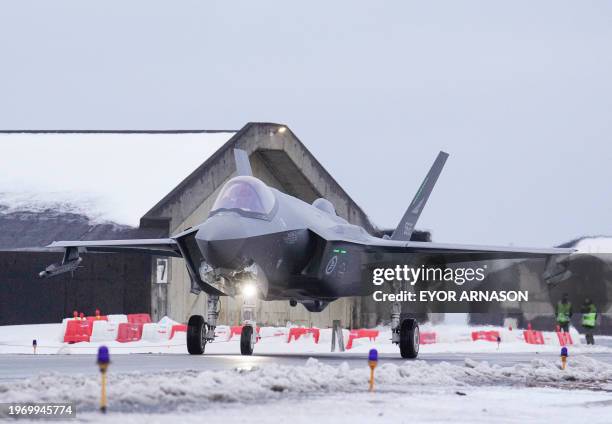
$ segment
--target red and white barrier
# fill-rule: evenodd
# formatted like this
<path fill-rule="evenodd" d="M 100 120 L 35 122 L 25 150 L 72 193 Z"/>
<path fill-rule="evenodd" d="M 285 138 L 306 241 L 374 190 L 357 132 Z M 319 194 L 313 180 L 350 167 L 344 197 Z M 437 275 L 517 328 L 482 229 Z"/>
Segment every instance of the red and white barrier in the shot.
<path fill-rule="evenodd" d="M 109 322 L 106 320 L 99 320 L 95 321 L 92 321 L 92 331 L 90 341 L 93 342 L 100 342 L 113 341 L 117 339 L 119 323 L 113 322 Z"/>
<path fill-rule="evenodd" d="M 314 342 L 318 344 L 320 336 L 320 330 L 317 328 L 292 327 L 294 328 L 290 328 L 288 335 L 287 343 L 290 343 L 292 339 L 296 341 L 303 335 L 308 334 L 312 334 Z"/>
<path fill-rule="evenodd" d="M 359 329 L 357 330 L 352 330 L 350 331 L 348 340 L 345 348 L 348 350 L 352 349 L 354 340 L 362 338 L 367 338 L 371 341 L 375 341 L 379 334 L 379 330 L 371 329 Z"/>
<path fill-rule="evenodd" d="M 424 345 L 427 344 L 433 344 L 437 342 L 437 336 L 436 332 L 430 331 L 426 331 L 424 332 L 420 332 L 419 335 L 419 343 Z"/>
<path fill-rule="evenodd" d="M 169 318 L 165 317 L 157 323 L 152 323 L 150 314 L 118 314 L 102 315 L 99 310 L 92 316 L 85 317 L 85 313 L 74 311 L 75 318 L 67 318 L 62 321 L 60 342 L 72 344 L 85 342 L 102 343 L 116 342 L 125 343 L 143 341 L 142 347 L 154 345 L 177 346 L 184 341 L 187 325 L 178 323 Z M 444 349 L 446 344 L 455 344 L 473 341 L 501 342 L 503 339 L 503 345 L 497 345 L 498 349 L 504 348 L 512 350 L 521 349 L 517 344 L 535 345 L 555 346 L 566 346 L 580 344 L 577 331 L 571 327 L 571 333 L 559 331 L 534 331 L 529 324 L 526 330 L 512 331 L 508 328 L 494 327 L 485 327 L 433 326 L 426 324 L 420 334 L 421 345 L 437 344 Z M 270 339 L 266 341 L 266 345 L 276 337 L 286 337 L 286 342 L 290 343 L 306 336 L 317 345 L 323 339 L 322 346 L 316 348 L 319 352 L 331 339 L 331 329 L 322 329 L 311 327 L 256 327 L 257 341 L 263 338 Z M 357 341 L 367 338 L 370 343 L 377 342 L 377 346 L 389 343 L 390 337 L 388 329 L 367 329 L 343 330 L 347 351 L 359 346 L 360 351 L 367 347 L 367 343 Z M 243 326 L 229 326 L 219 325 L 215 330 L 217 338 L 222 341 L 234 340 L 240 336 Z M 382 341 L 377 341 L 381 330 L 385 335 Z M 490 349 L 483 344 L 481 349 Z"/>
<path fill-rule="evenodd" d="M 122 343 L 137 341 L 141 340 L 142 336 L 143 324 L 139 324 L 124 322 L 118 324 L 118 332 L 116 340 Z"/>
<path fill-rule="evenodd" d="M 155 323 L 143 323 L 142 340 L 153 342 L 164 342 L 168 340 L 170 335 L 171 330 L 168 326 Z"/>
<path fill-rule="evenodd" d="M 150 315 L 145 313 L 140 313 L 138 314 L 128 314 L 127 317 L 128 322 L 131 323 L 145 324 L 153 322 L 151 320 L 151 319 Z"/>
<path fill-rule="evenodd" d="M 559 343 L 560 346 L 564 346 L 573 345 L 573 340 L 570 333 L 568 332 L 556 331 L 558 332 L 556 332 Z"/>
<path fill-rule="evenodd" d="M 523 333 L 524 341 L 528 344 L 533 344 L 542 345 L 545 343 L 543 335 L 541 331 L 527 330 L 526 329 Z"/>
<path fill-rule="evenodd" d="M 488 331 L 472 331 L 471 336 L 473 341 L 482 340 L 494 342 L 497 342 L 501 340 L 500 332 L 495 330 L 492 330 Z"/>
<path fill-rule="evenodd" d="M 186 333 L 188 328 L 187 325 L 183 324 L 175 324 L 177 325 L 172 325 L 170 334 L 169 339 L 171 339 L 179 332 L 181 332 Z M 184 337 L 187 335 L 183 334 L 183 338 Z"/>
<path fill-rule="evenodd" d="M 86 320 L 68 320 L 63 341 L 67 343 L 89 342 L 90 340 L 92 327 L 90 322 Z"/>

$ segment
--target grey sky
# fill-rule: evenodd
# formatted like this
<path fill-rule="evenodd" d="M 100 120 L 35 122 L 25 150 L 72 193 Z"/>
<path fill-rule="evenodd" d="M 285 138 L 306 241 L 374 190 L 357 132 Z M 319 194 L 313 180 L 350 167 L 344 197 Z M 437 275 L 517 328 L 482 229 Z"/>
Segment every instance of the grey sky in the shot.
<path fill-rule="evenodd" d="M 447 1 L 409 2 L 405 1 L 263 2 L 109 2 L 0 2 L 0 129 L 238 129 L 247 121 L 286 122 L 338 181 L 380 227 L 396 225 L 439 149 L 452 154 L 418 226 L 433 230 L 435 241 L 519 245 L 551 245 L 585 234 L 612 234 L 612 77 L 612 2 L 570 1 Z"/>

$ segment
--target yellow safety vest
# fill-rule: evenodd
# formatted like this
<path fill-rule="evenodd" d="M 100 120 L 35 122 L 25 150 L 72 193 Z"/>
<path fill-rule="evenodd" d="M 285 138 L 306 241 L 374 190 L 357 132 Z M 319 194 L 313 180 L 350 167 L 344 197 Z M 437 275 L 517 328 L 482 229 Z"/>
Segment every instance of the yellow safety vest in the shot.
<path fill-rule="evenodd" d="M 589 307 L 590 312 L 586 313 L 583 314 L 582 319 L 582 324 L 585 328 L 586 327 L 594 328 L 596 324 L 596 311 L 594 307 L 594 306 Z"/>
<path fill-rule="evenodd" d="M 570 314 L 571 304 L 569 303 L 563 303 L 559 302 L 557 305 L 557 311 L 556 318 L 557 322 L 562 324 L 566 323 L 570 321 Z"/>

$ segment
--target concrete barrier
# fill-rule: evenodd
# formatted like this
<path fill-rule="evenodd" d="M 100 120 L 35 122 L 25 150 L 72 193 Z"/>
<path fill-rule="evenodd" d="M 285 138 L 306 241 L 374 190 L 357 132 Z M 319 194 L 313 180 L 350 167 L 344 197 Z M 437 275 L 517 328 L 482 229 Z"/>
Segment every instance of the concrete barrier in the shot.
<path fill-rule="evenodd" d="M 117 339 L 118 329 L 119 323 L 113 322 L 109 322 L 105 320 L 99 320 L 97 321 L 93 321 L 92 331 L 90 341 L 93 342 L 98 342 L 113 341 Z"/>

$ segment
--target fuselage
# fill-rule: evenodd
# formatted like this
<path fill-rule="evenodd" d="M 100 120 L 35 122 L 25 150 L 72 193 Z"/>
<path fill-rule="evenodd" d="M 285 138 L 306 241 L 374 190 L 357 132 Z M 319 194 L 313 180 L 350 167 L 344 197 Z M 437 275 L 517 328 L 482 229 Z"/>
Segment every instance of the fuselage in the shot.
<path fill-rule="evenodd" d="M 336 214 L 332 204 L 323 198 L 310 204 L 269 187 L 255 177 L 236 177 L 228 182 L 221 191 L 207 220 L 197 227 L 195 239 L 204 261 L 217 274 L 237 283 L 247 270 L 257 281 L 260 297 L 267 300 L 282 299 L 312 300 L 317 299 L 333 300 L 339 297 L 364 294 L 361 285 L 361 256 L 364 244 L 375 243 L 379 239 L 368 234 L 362 227 L 351 224 Z M 248 196 L 259 196 L 259 201 Z"/>

